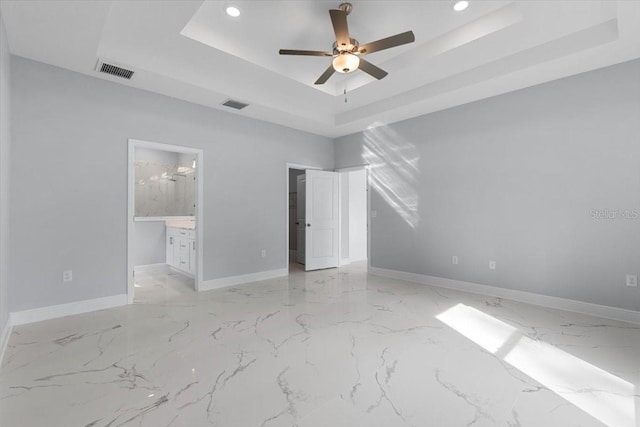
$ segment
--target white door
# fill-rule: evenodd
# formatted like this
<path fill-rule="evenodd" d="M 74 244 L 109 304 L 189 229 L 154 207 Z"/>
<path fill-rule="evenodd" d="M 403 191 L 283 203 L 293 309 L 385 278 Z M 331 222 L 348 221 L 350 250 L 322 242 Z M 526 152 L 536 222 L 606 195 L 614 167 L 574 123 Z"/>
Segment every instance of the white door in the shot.
<path fill-rule="evenodd" d="M 337 267 L 339 263 L 338 251 L 339 247 L 339 174 L 335 172 L 312 170 L 306 170 L 305 210 L 305 271 Z"/>
<path fill-rule="evenodd" d="M 297 230 L 296 255 L 298 263 L 305 264 L 305 221 L 306 199 L 305 195 L 306 191 L 306 179 L 305 175 L 299 175 L 297 178 L 297 201 L 296 224 Z"/>

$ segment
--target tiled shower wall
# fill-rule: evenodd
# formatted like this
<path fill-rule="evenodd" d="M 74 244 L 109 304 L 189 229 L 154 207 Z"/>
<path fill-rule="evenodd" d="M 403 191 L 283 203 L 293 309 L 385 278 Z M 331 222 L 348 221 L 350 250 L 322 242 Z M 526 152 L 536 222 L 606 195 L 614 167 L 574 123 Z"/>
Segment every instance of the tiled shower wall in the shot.
<path fill-rule="evenodd" d="M 195 216 L 195 170 L 193 166 L 193 159 L 181 156 L 175 163 L 163 163 L 151 161 L 135 161 L 135 217 L 186 216 Z"/>

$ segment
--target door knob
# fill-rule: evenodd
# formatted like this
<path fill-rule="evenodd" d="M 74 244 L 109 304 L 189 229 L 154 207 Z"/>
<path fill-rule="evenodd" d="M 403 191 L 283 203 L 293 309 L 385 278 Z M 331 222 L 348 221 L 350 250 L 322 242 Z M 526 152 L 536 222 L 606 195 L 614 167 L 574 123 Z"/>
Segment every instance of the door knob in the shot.
<path fill-rule="evenodd" d="M 309 223 L 307 223 L 306 226 L 309 227 L 312 225 Z"/>
<path fill-rule="evenodd" d="M 299 221 L 296 221 L 296 225 L 299 225 L 300 224 Z"/>

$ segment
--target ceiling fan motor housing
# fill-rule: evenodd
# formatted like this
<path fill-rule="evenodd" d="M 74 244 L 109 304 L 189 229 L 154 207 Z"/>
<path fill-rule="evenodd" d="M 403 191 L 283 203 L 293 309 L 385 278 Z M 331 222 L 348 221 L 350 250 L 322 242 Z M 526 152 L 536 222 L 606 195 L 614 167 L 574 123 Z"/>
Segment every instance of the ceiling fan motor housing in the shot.
<path fill-rule="evenodd" d="M 348 15 L 351 13 L 353 9 L 353 5 L 351 3 L 347 2 L 346 2 L 339 5 L 339 9 L 343 11 Z"/>
<path fill-rule="evenodd" d="M 333 54 L 338 55 L 342 53 L 351 53 L 355 54 L 359 53 L 358 51 L 359 47 L 359 43 L 355 38 L 350 38 L 350 44 L 344 45 L 338 45 L 338 43 L 336 40 L 333 44 Z"/>

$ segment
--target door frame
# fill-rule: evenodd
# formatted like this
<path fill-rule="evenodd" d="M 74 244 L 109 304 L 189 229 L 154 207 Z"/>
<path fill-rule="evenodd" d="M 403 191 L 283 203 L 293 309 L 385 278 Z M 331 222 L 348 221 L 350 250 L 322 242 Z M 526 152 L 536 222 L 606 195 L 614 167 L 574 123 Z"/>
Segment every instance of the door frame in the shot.
<path fill-rule="evenodd" d="M 142 148 L 196 155 L 196 189 L 195 194 L 196 208 L 195 212 L 196 230 L 196 259 L 195 290 L 199 292 L 203 278 L 203 239 L 204 217 L 203 212 L 204 206 L 203 199 L 204 154 L 204 150 L 188 147 L 134 139 L 129 138 L 128 143 L 128 167 L 127 206 L 127 300 L 129 304 L 133 303 L 134 297 L 134 288 L 133 233 L 135 209 L 135 148 Z"/>
<path fill-rule="evenodd" d="M 365 170 L 366 188 L 367 193 L 366 196 L 366 208 L 367 234 L 366 232 L 367 240 L 367 270 L 371 269 L 371 226 L 370 228 L 371 220 L 371 208 L 370 210 L 371 203 L 370 199 L 371 195 L 370 180 L 370 165 L 368 164 L 335 169 L 335 172 L 341 173 L 340 177 L 342 180 L 342 173 L 354 171 Z M 339 213 L 340 217 L 339 222 L 339 238 L 340 242 L 339 249 L 339 266 L 347 265 L 349 264 L 342 264 L 342 236 L 343 232 L 342 227 L 342 197 L 340 197 L 340 204 Z M 340 191 L 342 191 L 342 181 L 340 184 Z"/>
<path fill-rule="evenodd" d="M 288 205 L 290 188 L 289 183 L 289 169 L 305 170 L 309 169 L 318 170 L 323 170 L 323 168 L 318 166 L 312 166 L 293 163 L 287 162 L 285 170 L 286 183 L 285 190 L 285 201 L 287 208 L 286 207 L 285 220 L 286 239 L 285 242 L 285 266 L 288 276 L 289 274 L 289 239 L 290 235 L 289 230 L 289 210 Z"/>

